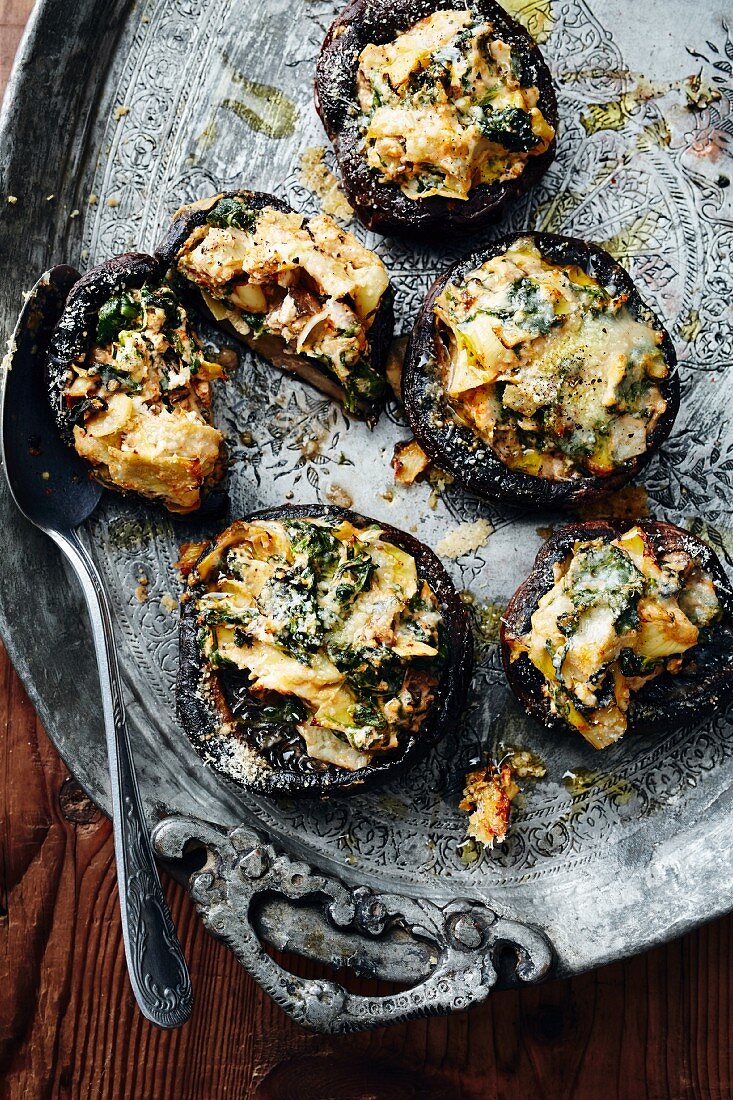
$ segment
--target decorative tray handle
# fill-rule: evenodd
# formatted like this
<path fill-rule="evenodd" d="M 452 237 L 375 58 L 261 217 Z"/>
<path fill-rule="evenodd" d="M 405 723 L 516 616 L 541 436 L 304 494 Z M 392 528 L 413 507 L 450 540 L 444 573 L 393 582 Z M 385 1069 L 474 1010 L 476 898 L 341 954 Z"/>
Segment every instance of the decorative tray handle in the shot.
<path fill-rule="evenodd" d="M 195 871 L 187 872 L 190 892 L 207 929 L 227 944 L 247 970 L 286 1013 L 303 1026 L 324 1033 L 336 1034 L 368 1029 L 415 1018 L 462 1010 L 487 998 L 497 980 L 494 952 L 502 944 L 516 952 L 516 976 L 523 982 L 536 982 L 546 975 L 552 962 L 552 948 L 543 933 L 517 922 L 503 919 L 482 903 L 467 900 L 452 901 L 443 908 L 425 900 L 374 892 L 366 887 L 348 888 L 337 880 L 313 871 L 308 865 L 279 852 L 260 834 L 246 825 L 226 831 L 191 817 L 170 817 L 160 822 L 152 836 L 159 857 L 179 862 L 194 847 L 206 861 Z M 434 969 L 411 989 L 384 997 L 355 995 L 330 980 L 300 978 L 283 969 L 264 949 L 254 926 L 256 900 L 263 901 L 274 896 L 299 904 L 308 899 L 320 905 L 329 927 L 374 941 L 395 929 L 433 947 Z"/>

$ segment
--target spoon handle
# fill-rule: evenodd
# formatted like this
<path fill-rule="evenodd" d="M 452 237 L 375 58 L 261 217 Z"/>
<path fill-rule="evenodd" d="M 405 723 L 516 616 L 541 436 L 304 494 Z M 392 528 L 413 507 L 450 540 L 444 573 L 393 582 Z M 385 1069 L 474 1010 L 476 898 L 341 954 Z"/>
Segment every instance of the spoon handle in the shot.
<path fill-rule="evenodd" d="M 129 976 L 135 997 L 144 1016 L 159 1027 L 172 1028 L 182 1025 L 192 1013 L 193 997 L 189 973 L 162 890 L 145 821 L 127 729 L 109 600 L 97 568 L 75 531 L 49 532 L 70 562 L 82 585 L 91 622 L 100 681 L 111 784 L 113 826 L 122 926 Z"/>

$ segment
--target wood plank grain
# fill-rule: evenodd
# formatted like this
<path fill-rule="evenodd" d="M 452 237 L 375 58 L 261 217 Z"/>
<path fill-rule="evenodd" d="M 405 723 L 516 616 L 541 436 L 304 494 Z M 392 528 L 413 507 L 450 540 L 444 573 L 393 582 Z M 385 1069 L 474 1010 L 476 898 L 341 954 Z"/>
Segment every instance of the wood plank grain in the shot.
<path fill-rule="evenodd" d="M 192 1020 L 177 1033 L 158 1032 L 138 1015 L 127 982 L 118 913 L 110 825 L 84 797 L 47 739 L 4 652 L 0 651 L 0 1095 L 14 1100 L 57 1097 L 151 1100 L 209 1100 L 229 1096 L 271 1100 L 454 1100 L 498 1098 L 678 1100 L 733 1097 L 733 918 L 727 917 L 662 948 L 575 979 L 493 996 L 487 1005 L 467 1015 L 419 1022 L 337 1040 L 312 1036 L 295 1026 L 271 1003 L 225 949 L 204 932 L 184 891 L 168 880 L 166 886 L 173 914 L 190 965 L 197 1001 Z M 30 0 L 0 0 L 0 92 L 31 4 Z M 298 973 L 315 976 L 320 968 L 299 959 Z"/>
<path fill-rule="evenodd" d="M 576 979 L 498 995 L 469 1015 L 419 1022 L 337 1041 L 311 1036 L 289 1022 L 244 973 L 228 951 L 205 934 L 184 891 L 168 882 L 171 906 L 191 968 L 198 1001 L 192 1022 L 175 1034 L 156 1031 L 137 1014 L 127 983 L 120 932 L 109 824 L 80 794 L 45 736 L 4 653 L 0 655 L 2 873 L 0 877 L 0 1079 L 9 1098 L 44 1096 L 160 1098 L 250 1096 L 263 1100 L 306 1098 L 505 1097 L 716 1097 L 731 1096 L 731 949 L 733 922 L 729 917 L 658 950 Z M 318 974 L 319 968 L 300 959 L 297 970 L 304 975 Z"/>
<path fill-rule="evenodd" d="M 33 0 L 0 0 L 0 100 L 4 91 L 20 38 L 33 6 Z"/>

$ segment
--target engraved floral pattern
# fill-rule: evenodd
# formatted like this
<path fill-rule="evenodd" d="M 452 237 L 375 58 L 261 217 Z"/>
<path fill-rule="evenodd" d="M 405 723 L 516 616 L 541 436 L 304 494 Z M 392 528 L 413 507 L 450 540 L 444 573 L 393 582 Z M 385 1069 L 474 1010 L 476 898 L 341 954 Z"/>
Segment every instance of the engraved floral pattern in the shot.
<path fill-rule="evenodd" d="M 724 183 L 730 164 L 733 47 L 726 27 L 715 42 L 702 45 L 693 62 L 722 96 L 695 113 L 685 108 L 680 88 L 641 97 L 610 32 L 583 0 L 553 0 L 553 32 L 543 48 L 558 85 L 563 128 L 557 161 L 537 188 L 507 215 L 500 229 L 542 228 L 597 239 L 618 255 L 675 333 L 686 395 L 676 430 L 643 479 L 655 514 L 702 529 L 733 562 L 733 442 L 722 397 L 733 350 L 733 207 Z M 573 741 L 554 742 L 525 719 L 508 695 L 495 645 L 485 645 L 464 724 L 438 746 L 425 764 L 381 793 L 328 805 L 277 804 L 249 797 L 246 812 L 262 826 L 321 860 L 376 879 L 386 869 L 405 882 L 488 897 L 492 890 L 598 858 L 665 805 L 706 798 L 733 755 L 733 726 L 722 712 L 704 725 L 656 740 L 642 736 L 598 755 Z M 274 191 L 310 213 L 319 205 L 299 177 L 299 151 L 325 141 L 310 100 L 310 72 L 335 5 L 317 0 L 285 24 L 275 57 L 268 55 L 267 80 L 295 104 L 300 122 L 292 135 L 274 138 L 220 107 L 257 75 L 257 54 L 267 47 L 268 19 L 283 6 L 276 2 L 249 8 L 247 21 L 235 18 L 235 0 L 149 0 L 130 16 L 135 23 L 112 104 L 130 108 L 121 119 L 110 109 L 94 186 L 100 201 L 85 212 L 84 242 L 93 263 L 125 247 L 150 248 L 176 205 L 218 188 L 243 184 Z M 486 516 L 496 529 L 486 546 L 449 564 L 459 587 L 470 589 L 476 600 L 504 602 L 526 573 L 541 540 L 535 528 L 557 517 L 522 515 L 481 503 L 448 485 L 432 499 L 429 484 L 395 492 L 388 463 L 394 444 L 409 434 L 398 412 L 385 415 L 372 433 L 316 394 L 243 353 L 240 370 L 227 384 L 217 406 L 233 458 L 231 493 L 234 514 L 295 499 L 324 501 L 334 485 L 350 495 L 355 508 L 411 530 L 432 546 L 455 524 Z M 113 597 L 127 680 L 143 700 L 130 723 L 154 720 L 163 743 L 183 752 L 173 712 L 177 617 L 164 607 L 163 596 L 179 591 L 174 569 L 178 542 L 193 536 L 151 511 L 109 498 L 93 520 L 88 536 Z M 465 824 L 456 810 L 465 769 L 483 752 L 506 743 L 530 746 L 547 761 L 548 780 L 528 788 L 506 845 L 468 864 L 458 848 Z M 375 237 L 356 226 L 355 231 L 386 260 L 395 282 L 398 331 L 406 331 L 429 283 L 465 246 L 458 241 L 439 251 Z M 561 782 L 565 769 L 602 768 L 602 777 L 587 793 L 570 795 Z M 132 596 L 141 574 L 150 580 L 144 604 Z M 603 123 L 609 102 L 616 104 L 619 123 Z"/>
<path fill-rule="evenodd" d="M 165 819 L 156 829 L 154 842 L 160 856 L 179 860 L 190 841 L 205 846 L 206 866 L 189 876 L 189 887 L 197 909 L 208 929 L 223 940 L 278 1005 L 301 1025 L 328 1034 L 348 1033 L 426 1016 L 463 1010 L 486 999 L 498 979 L 493 957 L 498 945 L 509 946 L 516 952 L 515 974 L 520 981 L 536 982 L 546 975 L 552 962 L 552 949 L 543 934 L 518 922 L 503 919 L 487 906 L 464 900 L 438 906 L 428 901 L 373 892 L 365 887 L 348 888 L 277 851 L 262 835 L 243 826 L 226 833 L 189 816 Z M 277 898 L 280 905 L 310 899 L 319 905 L 328 929 L 344 929 L 366 940 L 378 964 L 383 933 L 399 929 L 415 947 L 428 944 L 434 952 L 431 973 L 424 975 L 417 950 L 406 953 L 406 974 L 414 983 L 411 989 L 387 996 L 371 997 L 351 994 L 339 984 L 321 979 L 305 979 L 287 972 L 260 945 L 255 914 L 257 897 Z"/>

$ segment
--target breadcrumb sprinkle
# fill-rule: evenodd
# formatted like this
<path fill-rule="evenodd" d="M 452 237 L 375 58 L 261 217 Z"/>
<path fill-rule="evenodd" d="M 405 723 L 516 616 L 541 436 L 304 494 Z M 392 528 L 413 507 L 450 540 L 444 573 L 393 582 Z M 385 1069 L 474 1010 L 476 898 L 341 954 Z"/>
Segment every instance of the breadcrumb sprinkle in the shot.
<path fill-rule="evenodd" d="M 483 546 L 488 540 L 493 531 L 493 525 L 486 519 L 480 519 L 470 523 L 463 523 L 451 531 L 438 542 L 435 549 L 440 556 L 451 559 L 455 559 L 472 552 Z"/>

